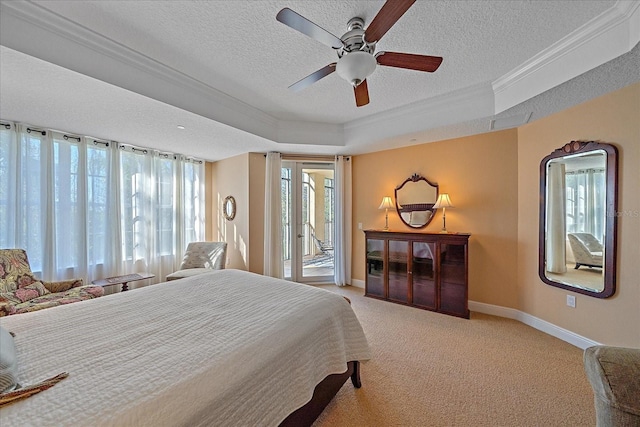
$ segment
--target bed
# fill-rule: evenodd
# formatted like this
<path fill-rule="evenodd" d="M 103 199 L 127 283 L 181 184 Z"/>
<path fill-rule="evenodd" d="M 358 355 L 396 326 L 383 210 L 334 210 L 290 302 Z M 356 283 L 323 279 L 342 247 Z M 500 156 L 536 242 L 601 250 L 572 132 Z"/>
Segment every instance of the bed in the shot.
<path fill-rule="evenodd" d="M 67 371 L 69 376 L 50 389 L 0 408 L 1 425 L 112 426 L 134 425 L 139 426 L 246 426 L 309 425 L 348 378 L 359 386 L 359 361 L 370 359 L 370 351 L 361 326 L 348 302 L 339 295 L 325 290 L 236 270 L 221 270 L 189 278 L 155 285 L 88 301 L 2 318 L 0 325 L 15 334 L 20 384 L 28 385 Z"/>

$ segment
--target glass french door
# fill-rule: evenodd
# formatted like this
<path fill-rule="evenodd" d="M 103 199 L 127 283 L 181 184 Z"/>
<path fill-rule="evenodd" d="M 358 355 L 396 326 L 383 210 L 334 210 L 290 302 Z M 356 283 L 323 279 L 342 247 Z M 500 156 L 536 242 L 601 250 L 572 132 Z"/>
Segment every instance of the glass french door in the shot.
<path fill-rule="evenodd" d="M 283 207 L 282 222 L 283 228 L 284 274 L 286 279 L 306 283 L 320 283 L 333 282 L 334 270 L 334 211 L 335 207 L 334 166 L 333 162 L 308 162 L 284 161 L 282 167 L 282 203 Z"/>

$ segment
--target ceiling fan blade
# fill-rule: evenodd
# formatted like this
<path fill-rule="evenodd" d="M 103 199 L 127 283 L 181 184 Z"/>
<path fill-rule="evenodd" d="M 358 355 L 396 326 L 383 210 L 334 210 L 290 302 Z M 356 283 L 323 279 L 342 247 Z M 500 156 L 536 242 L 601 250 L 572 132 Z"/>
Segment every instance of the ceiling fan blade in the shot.
<path fill-rule="evenodd" d="M 369 104 L 369 96 L 367 82 L 365 79 L 361 84 L 355 87 L 354 88 L 355 97 L 356 101 L 356 105 L 359 107 Z"/>
<path fill-rule="evenodd" d="M 320 69 L 290 86 L 289 85 L 289 89 L 295 92 L 300 91 L 311 85 L 321 79 L 334 72 L 336 68 L 336 63 L 332 63 Z"/>
<path fill-rule="evenodd" d="M 373 20 L 369 25 L 365 31 L 365 39 L 367 43 L 377 43 L 383 36 L 397 21 L 413 4 L 417 0 L 387 0 Z"/>
<path fill-rule="evenodd" d="M 443 58 L 441 57 L 422 55 L 404 53 L 392 52 L 379 52 L 376 56 L 376 62 L 380 65 L 429 72 L 433 72 L 437 70 L 442 62 Z"/>
<path fill-rule="evenodd" d="M 276 19 L 280 22 L 316 40 L 334 49 L 338 49 L 343 46 L 342 40 L 292 10 L 288 8 L 284 8 L 277 14 Z"/>

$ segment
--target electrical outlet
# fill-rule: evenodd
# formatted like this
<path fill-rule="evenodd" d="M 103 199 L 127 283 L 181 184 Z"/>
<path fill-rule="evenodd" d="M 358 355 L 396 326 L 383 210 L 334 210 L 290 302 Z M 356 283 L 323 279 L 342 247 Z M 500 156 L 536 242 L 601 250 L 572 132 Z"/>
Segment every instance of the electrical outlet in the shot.
<path fill-rule="evenodd" d="M 566 298 L 566 302 L 567 306 L 574 308 L 576 307 L 576 297 L 572 295 L 567 295 Z"/>
<path fill-rule="evenodd" d="M 363 229 L 363 225 L 360 221 L 358 224 L 358 229 L 361 230 Z"/>

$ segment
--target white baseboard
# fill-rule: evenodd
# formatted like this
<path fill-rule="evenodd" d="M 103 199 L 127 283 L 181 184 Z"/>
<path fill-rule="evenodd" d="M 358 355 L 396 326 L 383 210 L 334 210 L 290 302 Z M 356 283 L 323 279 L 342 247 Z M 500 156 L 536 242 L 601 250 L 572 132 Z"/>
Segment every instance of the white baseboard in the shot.
<path fill-rule="evenodd" d="M 363 280 L 353 279 L 352 277 L 350 285 L 354 287 L 365 289 L 365 281 Z"/>
<path fill-rule="evenodd" d="M 469 310 L 477 312 L 517 320 L 536 329 L 555 337 L 584 350 L 589 347 L 601 344 L 599 343 L 531 315 L 515 309 L 509 308 L 473 301 L 469 301 Z"/>
<path fill-rule="evenodd" d="M 469 310 L 477 312 L 516 320 L 584 350 L 589 347 L 601 344 L 587 338 L 526 313 L 516 309 L 510 308 L 474 301 L 469 301 Z M 356 287 L 365 289 L 365 281 L 352 278 L 350 285 Z"/>

